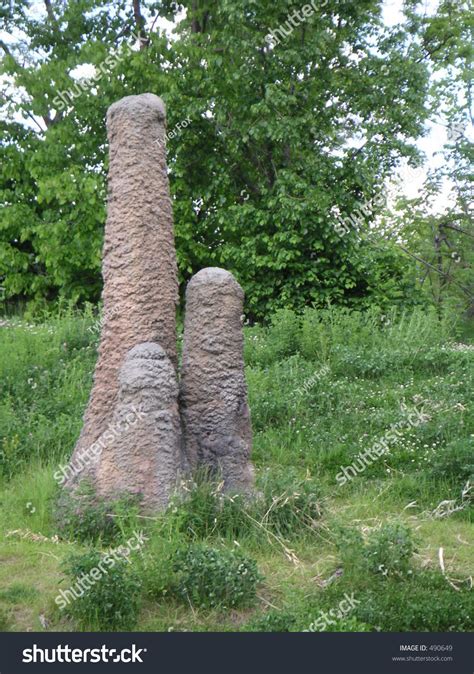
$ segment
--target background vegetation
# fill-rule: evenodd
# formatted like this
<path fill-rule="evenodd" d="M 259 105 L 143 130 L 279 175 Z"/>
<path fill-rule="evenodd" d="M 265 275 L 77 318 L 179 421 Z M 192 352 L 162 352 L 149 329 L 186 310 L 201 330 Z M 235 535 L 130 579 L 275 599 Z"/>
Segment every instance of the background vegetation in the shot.
<path fill-rule="evenodd" d="M 3 97 L 0 130 L 0 193 L 4 206 L 0 215 L 0 272 L 5 300 L 30 304 L 34 309 L 59 297 L 96 302 L 101 292 L 100 261 L 105 214 L 107 149 L 104 119 L 107 107 L 122 96 L 150 91 L 163 96 L 168 108 L 168 161 L 175 217 L 181 283 L 205 265 L 228 267 L 246 289 L 248 317 L 261 320 L 280 307 L 324 306 L 327 300 L 353 306 L 412 304 L 453 300 L 462 309 L 472 306 L 472 279 L 466 279 L 472 259 L 472 226 L 469 222 L 469 164 L 473 154 L 467 126 L 472 120 L 472 14 L 467 1 L 440 0 L 437 11 L 430 16 L 418 0 L 404 2 L 405 21 L 388 28 L 383 22 L 381 0 L 329 0 L 272 48 L 266 38 L 271 29 L 279 29 L 302 3 L 292 0 L 211 0 L 110 2 L 98 0 L 31 2 L 20 0 L 3 9 L 3 27 L 11 35 L 0 42 L 3 53 Z M 443 168 L 426 185 L 431 196 L 441 193 L 441 174 L 449 176 L 455 187 L 441 219 L 430 217 L 428 194 L 414 204 L 401 203 L 396 215 L 384 198 L 388 194 L 387 181 L 405 161 L 415 167 L 421 159 L 415 140 L 425 133 L 428 119 L 450 129 Z M 338 219 L 349 217 L 365 203 L 367 212 L 343 238 L 335 229 Z M 77 80 L 94 66 L 101 77 L 80 89 Z M 157 21 L 165 17 L 177 23 L 171 38 Z M 72 90 L 80 93 L 66 105 L 57 95 Z"/>

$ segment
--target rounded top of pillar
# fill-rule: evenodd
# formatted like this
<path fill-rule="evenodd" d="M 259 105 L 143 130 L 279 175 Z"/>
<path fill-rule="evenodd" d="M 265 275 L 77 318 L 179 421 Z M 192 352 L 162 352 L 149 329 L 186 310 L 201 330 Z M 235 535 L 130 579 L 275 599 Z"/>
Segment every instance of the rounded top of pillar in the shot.
<path fill-rule="evenodd" d="M 193 276 L 188 284 L 188 290 L 196 289 L 202 287 L 209 287 L 218 288 L 224 290 L 230 290 L 243 297 L 244 293 L 240 285 L 232 274 L 228 271 L 224 269 L 216 267 L 209 267 L 201 270 Z"/>
<path fill-rule="evenodd" d="M 143 93 L 145 94 L 127 96 L 115 102 L 108 108 L 107 117 L 107 125 L 118 115 L 127 117 L 133 120 L 142 117 L 154 117 L 160 121 L 164 121 L 166 117 L 166 108 L 162 99 L 156 95 L 151 93 Z"/>

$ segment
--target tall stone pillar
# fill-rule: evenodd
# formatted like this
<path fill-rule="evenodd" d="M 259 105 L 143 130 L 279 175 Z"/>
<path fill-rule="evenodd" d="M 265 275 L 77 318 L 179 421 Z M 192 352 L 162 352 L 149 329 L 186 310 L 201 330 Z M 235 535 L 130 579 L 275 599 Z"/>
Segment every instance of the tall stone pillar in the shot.
<path fill-rule="evenodd" d="M 139 343 L 152 342 L 160 344 L 173 365 L 177 366 L 176 343 L 176 307 L 178 300 L 177 264 L 174 243 L 172 206 L 170 197 L 165 154 L 165 106 L 159 97 L 149 93 L 124 98 L 108 108 L 107 127 L 109 143 L 108 207 L 103 254 L 103 306 L 104 318 L 93 387 L 84 417 L 83 427 L 67 471 L 66 486 L 73 487 L 84 478 L 95 481 L 106 439 L 118 398 L 120 368 L 128 351 Z"/>
<path fill-rule="evenodd" d="M 186 295 L 186 309 L 180 397 L 187 460 L 191 468 L 204 467 L 223 478 L 225 491 L 249 493 L 253 490 L 254 473 L 250 458 L 252 439 L 250 416 L 247 400 L 247 390 L 244 371 L 242 319 L 244 292 L 230 272 L 217 268 L 207 268 L 196 274 L 188 284 Z"/>

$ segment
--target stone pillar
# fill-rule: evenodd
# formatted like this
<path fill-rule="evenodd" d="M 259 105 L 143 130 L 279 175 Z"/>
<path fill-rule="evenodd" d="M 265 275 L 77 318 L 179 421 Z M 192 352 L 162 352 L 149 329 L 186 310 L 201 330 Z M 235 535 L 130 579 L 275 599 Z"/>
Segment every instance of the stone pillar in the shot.
<path fill-rule="evenodd" d="M 252 438 L 250 416 L 247 400 L 247 390 L 244 372 L 242 319 L 244 292 L 230 272 L 217 268 L 207 268 L 196 274 L 188 285 L 186 295 L 186 309 L 180 397 L 181 412 L 185 437 L 186 457 L 191 468 L 202 466 L 223 477 L 225 491 L 248 493 L 252 491 L 254 480 L 253 466 L 250 462 Z"/>
<path fill-rule="evenodd" d="M 107 116 L 110 161 L 108 183 L 109 188 L 108 207 L 103 254 L 103 324 L 93 387 L 85 414 L 83 428 L 72 457 L 66 486 L 72 487 L 85 477 L 93 482 L 102 457 L 98 442 L 107 432 L 118 397 L 118 373 L 128 351 L 136 345 L 145 342 L 156 342 L 161 345 L 175 367 L 177 363 L 176 346 L 176 307 L 178 300 L 178 282 L 173 230 L 172 206 L 169 191 L 165 153 L 165 108 L 161 99 L 151 93 L 123 98 L 109 108 Z M 87 459 L 87 453 L 93 445 L 95 460 Z"/>
<path fill-rule="evenodd" d="M 112 433 L 116 435 L 115 439 L 103 447 L 96 477 L 97 494 L 111 500 L 123 494 L 140 493 L 145 511 L 152 512 L 165 508 L 177 484 L 177 480 L 182 471 L 182 453 L 180 421 L 178 407 L 178 387 L 175 369 L 162 347 L 153 343 L 145 343 L 134 347 L 128 353 L 119 375 L 119 394 L 111 428 Z"/>

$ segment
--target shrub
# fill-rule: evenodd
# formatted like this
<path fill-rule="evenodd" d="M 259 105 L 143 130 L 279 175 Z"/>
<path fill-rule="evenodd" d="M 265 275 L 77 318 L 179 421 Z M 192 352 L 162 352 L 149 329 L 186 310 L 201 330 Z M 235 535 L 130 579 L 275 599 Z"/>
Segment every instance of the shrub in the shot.
<path fill-rule="evenodd" d="M 233 540 L 248 534 L 261 537 L 262 529 L 258 523 L 280 535 L 290 535 L 314 529 L 322 511 L 318 488 L 310 477 L 302 478 L 294 471 L 288 469 L 284 472 L 268 471 L 260 477 L 257 486 L 258 495 L 253 501 L 241 495 L 223 494 L 222 483 L 211 481 L 201 475 L 190 487 L 185 499 L 181 498 L 170 507 L 170 511 L 177 521 L 178 531 L 191 540 L 197 540 L 220 536 Z"/>
<path fill-rule="evenodd" d="M 294 354 L 299 350 L 299 341 L 301 317 L 290 309 L 278 309 L 273 315 L 271 319 L 271 324 L 267 336 L 267 343 L 271 362 L 277 361 Z"/>
<path fill-rule="evenodd" d="M 262 579 L 255 561 L 233 550 L 229 551 L 203 547 L 198 545 L 192 545 L 185 549 L 178 550 L 171 561 L 175 575 L 174 594 L 186 602 L 198 607 L 218 607 L 225 608 L 249 606 L 255 602 L 257 585 Z"/>
<path fill-rule="evenodd" d="M 361 534 L 357 529 L 339 526 L 333 526 L 333 533 L 335 540 L 335 544 L 338 551 L 340 559 L 344 567 L 345 573 L 357 572 L 361 570 L 365 570 L 367 566 L 367 560 L 365 554 L 365 549 L 364 540 Z"/>
<path fill-rule="evenodd" d="M 107 570 L 98 580 L 94 580 L 92 586 L 84 589 L 82 595 L 68 604 L 65 610 L 73 619 L 80 630 L 119 631 L 129 631 L 136 625 L 140 603 L 141 582 L 138 577 L 131 569 L 128 561 L 114 558 L 115 565 L 107 565 Z M 72 555 L 64 561 L 64 568 L 73 586 L 83 574 L 88 574 L 94 569 L 100 569 L 99 565 L 104 559 L 105 555 L 95 550 L 90 550 L 84 554 Z"/>
<path fill-rule="evenodd" d="M 411 529 L 400 523 L 392 523 L 381 526 L 381 528 L 370 535 L 366 549 L 366 553 L 368 560 L 369 570 L 375 573 L 380 573 L 385 576 L 390 575 L 394 575 L 403 576 L 411 573 L 410 567 L 413 554 L 415 550 L 412 535 Z"/>
<path fill-rule="evenodd" d="M 330 355 L 330 337 L 328 333 L 327 326 L 323 323 L 321 312 L 311 308 L 306 308 L 303 315 L 300 338 L 300 344 L 301 352 L 306 359 L 313 360 L 326 361 Z"/>
<path fill-rule="evenodd" d="M 143 583 L 143 590 L 145 595 L 152 600 L 159 601 L 175 597 L 175 578 L 172 565 L 171 554 L 165 555 L 161 549 L 156 555 L 156 550 L 149 550 L 139 570 Z"/>
<path fill-rule="evenodd" d="M 333 526 L 333 533 L 337 549 L 346 574 L 363 574 L 368 571 L 385 576 L 403 576 L 411 573 L 410 565 L 415 548 L 413 543 L 411 529 L 400 523 L 389 523 L 372 532 L 366 543 L 358 529 L 338 526 Z"/>

